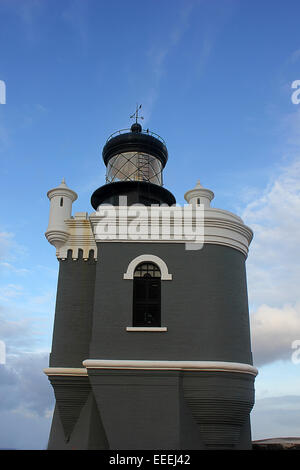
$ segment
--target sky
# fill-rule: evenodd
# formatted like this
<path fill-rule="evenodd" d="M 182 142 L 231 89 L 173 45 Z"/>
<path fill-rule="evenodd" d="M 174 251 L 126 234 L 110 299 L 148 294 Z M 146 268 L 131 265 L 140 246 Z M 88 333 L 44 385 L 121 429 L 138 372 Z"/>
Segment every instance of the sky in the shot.
<path fill-rule="evenodd" d="M 105 167 L 101 158 L 102 147 L 111 132 L 131 126 L 130 116 L 138 104 L 142 104 L 143 126 L 162 136 L 168 147 L 169 159 L 164 172 L 164 184 L 176 197 L 178 204 L 185 204 L 184 193 L 195 186 L 198 180 L 216 194 L 211 206 L 233 212 L 255 231 L 247 262 L 248 292 L 254 365 L 260 370 L 255 382 L 256 402 L 251 415 L 252 439 L 300 436 L 300 293 L 299 285 L 300 181 L 300 108 L 295 81 L 300 80 L 300 64 L 299 1 L 236 0 L 151 0 L 144 2 L 133 0 L 0 0 L 0 155 L 1 159 L 0 276 L 0 347 L 6 351 L 0 367 L 0 448 L 21 449 L 46 449 L 54 404 L 53 390 L 42 370 L 47 366 L 52 337 L 58 269 L 55 250 L 45 238 L 49 214 L 48 190 L 59 185 L 62 179 L 79 195 L 72 212 L 93 212 L 90 202 L 91 193 L 105 182 Z"/>

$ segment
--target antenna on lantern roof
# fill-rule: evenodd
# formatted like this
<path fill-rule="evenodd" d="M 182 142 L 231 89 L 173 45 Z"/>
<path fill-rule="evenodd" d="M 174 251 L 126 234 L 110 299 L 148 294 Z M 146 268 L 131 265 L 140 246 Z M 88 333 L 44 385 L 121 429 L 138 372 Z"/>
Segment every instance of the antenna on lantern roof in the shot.
<path fill-rule="evenodd" d="M 142 116 L 137 115 L 139 114 L 139 110 L 141 109 L 142 105 L 137 105 L 136 108 L 135 114 L 134 112 L 130 117 L 130 119 L 136 118 L 135 119 L 136 121 L 134 122 L 138 123 L 138 119 L 144 119 L 144 117 Z"/>

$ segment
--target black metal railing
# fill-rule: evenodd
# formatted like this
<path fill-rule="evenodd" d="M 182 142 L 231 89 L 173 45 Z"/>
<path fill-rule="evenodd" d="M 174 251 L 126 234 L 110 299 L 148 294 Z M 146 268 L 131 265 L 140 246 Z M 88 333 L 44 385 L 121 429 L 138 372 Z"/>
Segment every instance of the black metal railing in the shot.
<path fill-rule="evenodd" d="M 147 135 L 150 135 L 156 138 L 160 141 L 165 145 L 167 145 L 166 144 L 163 138 L 159 135 L 147 129 L 148 130 L 143 130 L 140 132 L 139 133 Z M 120 135 L 125 133 L 132 132 L 130 128 L 126 129 L 123 129 L 116 131 L 113 133 L 108 137 L 106 142 L 107 142 L 117 135 Z"/>

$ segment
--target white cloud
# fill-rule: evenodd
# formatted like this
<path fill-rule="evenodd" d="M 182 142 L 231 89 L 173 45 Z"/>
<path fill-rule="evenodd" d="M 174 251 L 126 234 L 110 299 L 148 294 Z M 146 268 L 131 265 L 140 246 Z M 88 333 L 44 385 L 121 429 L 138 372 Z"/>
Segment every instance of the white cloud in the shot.
<path fill-rule="evenodd" d="M 40 290 L 40 292 L 35 292 L 29 288 L 13 284 L 9 284 L 0 289 L 0 299 L 3 303 L 0 306 L 0 340 L 5 342 L 7 355 L 18 354 L 28 351 L 43 351 L 50 349 L 53 323 L 53 318 L 55 307 L 55 290 Z"/>
<path fill-rule="evenodd" d="M 10 308 L 2 308 L 0 312 L 0 340 L 5 342 L 6 350 L 6 358 L 14 354 L 24 353 L 24 351 L 32 351 L 33 349 L 37 349 L 40 344 L 43 334 L 38 329 L 40 326 L 40 321 L 36 318 L 29 318 L 28 316 L 20 314 L 20 318 L 12 318 L 12 314 Z M 17 314 L 14 309 L 12 313 Z"/>
<path fill-rule="evenodd" d="M 292 343 L 295 339 L 300 339 L 300 302 L 296 306 L 286 305 L 281 308 L 276 308 L 265 305 L 260 306 L 255 313 L 250 316 L 252 336 L 252 343 L 254 358 L 254 362 L 257 366 L 279 360 L 290 360 L 293 352 Z"/>
<path fill-rule="evenodd" d="M 248 276 L 248 283 L 251 303 L 257 304 L 264 304 L 279 306 L 285 303 L 295 303 L 300 300 L 299 283 L 300 278 L 298 268 L 300 261 L 299 236 L 300 232 L 300 158 L 282 170 L 281 174 L 277 177 L 259 198 L 249 204 L 245 209 L 242 218 L 254 231 L 254 238 L 250 248 L 249 258 L 247 262 Z"/>
<path fill-rule="evenodd" d="M 300 275 L 299 271 L 300 261 L 299 237 L 300 231 L 300 157 L 282 169 L 259 197 L 247 205 L 242 216 L 243 220 L 254 230 L 254 238 L 251 246 L 247 263 L 248 285 L 250 308 L 252 312 L 251 317 L 253 351 L 257 364 L 269 363 L 279 359 L 289 359 L 291 354 L 291 342 L 295 339 L 300 339 Z"/>
<path fill-rule="evenodd" d="M 28 269 L 22 266 L 24 255 L 29 250 L 20 244 L 13 233 L 3 230 L 0 234 L 0 265 L 2 280 L 0 287 L 0 340 L 5 342 L 7 355 L 18 354 L 25 351 L 41 351 L 49 349 L 52 331 L 52 324 L 55 307 L 55 300 L 57 276 L 57 270 L 41 265 L 32 266 Z"/>
<path fill-rule="evenodd" d="M 32 353 L 11 357 L 5 366 L 0 366 L 0 448 L 25 449 L 46 449 L 49 434 L 54 403 L 54 395 L 48 379 L 43 372 L 43 368 L 48 367 L 48 354 L 44 353 Z"/>
<path fill-rule="evenodd" d="M 11 232 L 2 231 L 0 234 L 0 259 L 2 263 L 7 263 L 12 260 L 22 257 L 27 254 L 27 250 L 24 245 L 17 243 L 15 239 L 15 234 Z"/>
<path fill-rule="evenodd" d="M 53 402 L 51 398 L 52 391 L 48 380 L 42 370 L 48 366 L 49 354 L 45 353 L 25 353 L 9 357 L 7 363 L 0 367 L 0 410 L 7 409 L 15 411 L 27 411 L 35 415 L 45 416 L 49 416 L 49 409 L 52 409 Z"/>

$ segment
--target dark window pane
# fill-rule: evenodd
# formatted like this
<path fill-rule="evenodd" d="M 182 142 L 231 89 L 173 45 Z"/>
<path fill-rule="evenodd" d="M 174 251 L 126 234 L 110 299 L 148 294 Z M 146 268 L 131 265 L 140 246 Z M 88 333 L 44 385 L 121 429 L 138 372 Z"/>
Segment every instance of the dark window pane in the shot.
<path fill-rule="evenodd" d="M 149 290 L 148 294 L 149 296 L 149 300 L 159 300 L 160 298 L 160 279 L 156 279 L 158 280 L 152 280 L 149 284 Z"/>
<path fill-rule="evenodd" d="M 139 278 L 135 280 L 135 300 L 138 301 L 145 301 L 147 297 L 147 286 L 143 279 Z"/>
<path fill-rule="evenodd" d="M 161 306 L 161 286 L 160 271 L 158 267 L 151 263 L 141 263 L 136 269 L 134 274 L 133 293 L 133 326 L 160 326 Z"/>
<path fill-rule="evenodd" d="M 134 277 L 144 277 L 146 274 L 151 276 L 154 277 L 160 277 L 160 271 L 158 267 L 155 264 L 151 263 L 142 263 L 136 267 L 134 274 Z"/>

